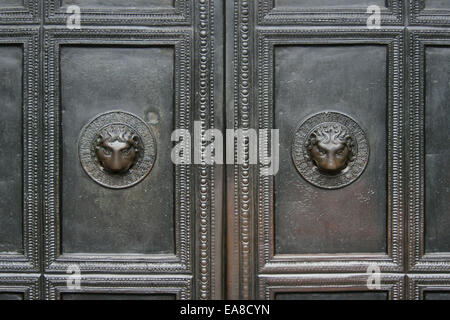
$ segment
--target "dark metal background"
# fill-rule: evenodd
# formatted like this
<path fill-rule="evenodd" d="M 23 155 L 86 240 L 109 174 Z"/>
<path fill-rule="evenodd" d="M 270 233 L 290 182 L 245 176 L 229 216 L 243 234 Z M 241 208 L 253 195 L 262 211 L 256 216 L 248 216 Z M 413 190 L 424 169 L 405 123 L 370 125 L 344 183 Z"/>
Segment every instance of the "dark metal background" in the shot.
<path fill-rule="evenodd" d="M 299 299 L 330 298 L 431 299 L 448 297 L 450 290 L 449 185 L 449 145 L 450 3 L 439 0 L 338 1 L 334 0 L 147 0 L 111 1 L 107 8 L 99 0 L 71 0 L 63 1 L 51 0 L 0 0 L 0 139 L 3 149 L 0 159 L 0 299 L 152 298 L 157 299 Z M 84 125 L 97 114 L 119 109 L 133 113 L 148 122 L 156 136 L 158 156 L 150 175 L 137 186 L 123 190 L 106 190 L 84 174 L 77 157 L 77 138 Z M 311 114 L 327 110 L 342 112 L 354 118 L 366 133 L 371 153 L 368 166 L 359 179 L 347 187 L 335 190 L 318 189 L 304 180 L 296 170 L 290 154 L 294 129 Z M 194 121 L 201 121 L 203 129 L 280 128 L 280 170 L 276 177 L 260 177 L 257 166 L 172 166 L 170 134 L 176 128 L 192 130 Z M 68 30 L 66 6 L 74 3 L 82 7 L 82 30 Z M 368 4 L 381 5 L 381 29 L 369 30 L 366 26 Z M 376 263 L 382 271 L 380 290 L 368 290 L 366 269 Z M 67 288 L 67 269 L 75 263 L 81 270 L 81 291 Z"/>

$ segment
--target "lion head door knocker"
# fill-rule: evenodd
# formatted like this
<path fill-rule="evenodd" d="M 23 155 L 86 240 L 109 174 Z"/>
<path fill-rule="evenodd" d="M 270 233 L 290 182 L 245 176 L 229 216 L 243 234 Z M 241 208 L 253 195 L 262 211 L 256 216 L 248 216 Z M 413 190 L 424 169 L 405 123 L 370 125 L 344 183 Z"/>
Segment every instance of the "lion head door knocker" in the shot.
<path fill-rule="evenodd" d="M 329 189 L 335 189 L 348 185 L 357 179 L 362 173 L 367 165 L 369 156 L 369 149 L 367 140 L 363 131 L 359 125 L 351 118 L 343 114 L 336 112 L 323 112 L 312 116 L 302 123 L 297 129 L 294 135 L 294 139 L 292 149 L 292 155 L 295 166 L 302 176 L 309 182 L 319 187 Z"/>
<path fill-rule="evenodd" d="M 126 173 L 136 162 L 139 156 L 140 145 L 142 144 L 137 134 L 124 125 L 110 125 L 103 129 L 98 135 L 96 142 L 96 147 L 95 147 L 97 159 L 102 169 L 110 173 Z"/>
<path fill-rule="evenodd" d="M 140 182 L 148 175 L 152 168 L 156 158 L 156 142 L 152 131 L 143 120 L 132 114 L 121 111 L 112 111 L 97 116 L 88 123 L 83 129 L 80 135 L 79 142 L 79 156 L 81 164 L 88 176 L 101 185 L 109 188 L 118 189 L 130 187 Z"/>

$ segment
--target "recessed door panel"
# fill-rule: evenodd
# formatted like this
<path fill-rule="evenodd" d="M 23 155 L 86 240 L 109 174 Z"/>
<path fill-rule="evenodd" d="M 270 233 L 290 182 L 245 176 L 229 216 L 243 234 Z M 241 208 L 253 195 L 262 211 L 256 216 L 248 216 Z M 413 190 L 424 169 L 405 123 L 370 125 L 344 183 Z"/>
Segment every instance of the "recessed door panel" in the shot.
<path fill-rule="evenodd" d="M 155 47 L 141 48 L 109 47 L 62 47 L 61 52 L 61 65 L 62 153 L 62 245 L 63 253 L 138 253 L 147 254 L 164 253 L 175 254 L 174 239 L 174 170 L 170 155 L 171 136 L 174 120 L 174 48 Z M 121 110 L 129 112 L 142 118 L 151 126 L 157 142 L 156 160 L 148 176 L 141 182 L 127 189 L 115 190 L 99 185 L 84 172 L 81 166 L 78 152 L 81 129 L 95 116 L 113 110 Z"/>
<path fill-rule="evenodd" d="M 295 0 L 275 0 L 275 7 L 291 7 L 314 8 L 320 8 L 333 7 L 331 8 L 354 7 L 361 8 L 365 6 L 373 5 L 377 5 L 381 7 L 385 6 L 386 1 L 380 0 L 371 1 L 365 0 L 348 0 L 344 1 L 340 0 L 299 0 L 301 1 Z"/>
<path fill-rule="evenodd" d="M 446 0 L 428 0 L 426 1 L 425 2 L 425 7 L 428 9 L 446 9 L 450 8 L 450 5 L 448 1 Z"/>
<path fill-rule="evenodd" d="M 24 0 L 0 0 L 0 7 L 14 7 L 23 6 L 23 4 Z"/>
<path fill-rule="evenodd" d="M 77 17 L 78 11 L 82 11 L 79 21 L 81 25 L 156 25 L 160 26 L 173 25 L 181 25 L 190 26 L 193 21 L 193 0 L 129 0 L 125 1 L 119 0 L 44 0 L 44 6 L 45 18 L 48 23 L 64 25 L 78 20 Z"/>
<path fill-rule="evenodd" d="M 288 293 L 280 293 L 276 294 L 276 299 L 279 300 L 388 300 L 388 292 L 346 292 L 328 292 L 312 293 L 304 292 L 298 293 L 294 292 Z"/>
<path fill-rule="evenodd" d="M 0 293 L 0 300 L 23 300 L 23 294 L 19 293 L 9 293 L 7 292 L 3 293 L 4 292 Z"/>
<path fill-rule="evenodd" d="M 274 192 L 274 214 L 276 254 L 335 253 L 386 253 L 386 117 L 387 113 L 386 86 L 387 67 L 385 46 L 362 46 L 280 46 L 275 48 L 275 74 L 274 109 L 275 127 L 280 129 L 280 170 L 275 177 Z M 328 190 L 313 185 L 304 179 L 296 169 L 291 155 L 293 146 L 292 139 L 297 128 L 307 117 L 326 110 L 341 112 L 353 118 L 365 131 L 369 141 L 370 155 L 367 167 L 358 180 L 346 187 L 334 190 Z"/>
<path fill-rule="evenodd" d="M 426 69 L 425 78 L 425 127 L 425 253 L 450 252 L 450 235 L 448 231 L 450 227 L 450 218 L 447 214 L 450 210 L 450 191 L 449 187 L 450 177 L 450 164 L 448 160 L 450 156 L 450 104 L 449 100 L 450 92 L 449 84 L 450 80 L 450 47 L 426 47 L 425 52 Z"/>
<path fill-rule="evenodd" d="M 119 293 L 113 294 L 115 293 L 110 294 L 106 293 L 103 294 L 99 293 L 65 293 L 61 295 L 61 300 L 117 300 L 121 301 L 126 300 L 175 300 L 177 295 L 161 294 L 148 294 L 126 293 Z"/>
<path fill-rule="evenodd" d="M 427 300 L 450 300 L 450 292 L 440 291 L 425 291 L 424 294 L 424 299 Z"/>
<path fill-rule="evenodd" d="M 382 25 L 402 24 L 403 18 L 403 2 L 399 0 L 386 1 L 380 0 L 303 0 L 299 1 L 295 0 L 257 0 L 258 18 L 258 22 L 265 25 L 350 25 L 361 25 L 366 26 L 370 18 L 371 23 L 376 16 Z M 375 12 L 377 16 L 373 15 Z"/>
<path fill-rule="evenodd" d="M 31 27 L 27 29 L 0 28 L 0 144 L 3 150 L 0 156 L 0 270 L 7 272 L 21 271 L 36 272 L 39 267 L 39 252 L 40 248 L 39 237 L 39 187 L 38 183 L 39 161 L 39 139 L 38 132 L 39 128 L 38 109 L 39 90 L 38 73 L 39 57 L 37 29 Z"/>
<path fill-rule="evenodd" d="M 0 253 L 23 253 L 23 197 L 22 193 L 23 183 L 22 165 L 23 153 L 23 142 L 22 118 L 23 112 L 22 89 L 23 65 L 23 50 L 21 46 L 10 46 L 0 45 L 0 110 L 1 114 L 0 123 L 0 144 L 3 151 L 0 156 L 0 223 L 1 227 L 0 238 Z"/>
<path fill-rule="evenodd" d="M 77 5 L 81 7 L 88 8 L 112 8 L 110 7 L 119 8 L 137 8 L 160 7 L 173 7 L 174 0 L 130 0 L 126 1 L 118 0 L 63 0 L 62 3 L 63 6 Z"/>
<path fill-rule="evenodd" d="M 409 198 L 410 218 L 409 241 L 413 247 L 409 253 L 410 269 L 416 271 L 438 271 L 444 273 L 449 270 L 450 262 L 450 238 L 446 231 L 450 224 L 446 213 L 450 207 L 448 186 L 450 177 L 448 173 L 448 157 L 450 148 L 448 123 L 449 93 L 448 83 L 450 75 L 449 63 L 450 45 L 450 37 L 447 31 L 437 31 L 430 33 L 423 31 L 412 32 L 412 49 L 411 56 L 415 63 L 410 67 L 411 73 L 410 83 L 412 92 L 410 99 L 410 140 L 408 158 L 410 171 L 409 176 L 410 191 Z M 414 297 L 422 299 L 424 295 L 416 293 Z M 432 284 L 438 286 L 438 282 Z"/>

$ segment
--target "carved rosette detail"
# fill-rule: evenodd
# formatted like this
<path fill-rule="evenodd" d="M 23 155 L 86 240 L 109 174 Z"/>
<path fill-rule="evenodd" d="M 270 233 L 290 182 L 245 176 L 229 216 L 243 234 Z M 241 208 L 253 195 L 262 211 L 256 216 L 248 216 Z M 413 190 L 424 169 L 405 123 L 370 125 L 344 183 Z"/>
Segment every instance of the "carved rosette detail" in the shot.
<path fill-rule="evenodd" d="M 299 172 L 305 180 L 318 187 L 328 189 L 337 189 L 348 185 L 357 180 L 367 166 L 369 155 L 369 148 L 367 139 L 361 127 L 351 118 L 341 113 L 335 112 L 323 112 L 312 116 L 298 126 L 294 134 L 292 148 L 292 155 L 294 164 Z M 320 162 L 322 156 L 324 161 Z"/>
<path fill-rule="evenodd" d="M 120 189 L 133 186 L 140 182 L 148 175 L 152 168 L 156 158 L 156 141 L 152 131 L 143 120 L 132 114 L 121 111 L 112 111 L 97 116 L 88 123 L 82 130 L 78 143 L 79 157 L 82 166 L 87 175 L 102 186 L 115 189 Z M 116 161 L 111 160 L 116 155 Z M 123 143 L 123 147 L 118 145 Z"/>

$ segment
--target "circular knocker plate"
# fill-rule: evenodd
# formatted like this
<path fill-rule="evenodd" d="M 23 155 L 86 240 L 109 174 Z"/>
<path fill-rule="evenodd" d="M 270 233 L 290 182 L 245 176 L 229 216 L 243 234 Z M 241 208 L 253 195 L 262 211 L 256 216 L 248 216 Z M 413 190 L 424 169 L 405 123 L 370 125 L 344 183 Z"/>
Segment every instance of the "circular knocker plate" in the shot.
<path fill-rule="evenodd" d="M 312 116 L 298 126 L 294 134 L 292 149 L 292 155 L 295 166 L 304 179 L 316 186 L 327 189 L 334 189 L 343 187 L 348 185 L 355 181 L 362 173 L 367 165 L 369 157 L 369 147 L 365 134 L 359 125 L 351 118 L 341 113 L 335 112 L 322 112 Z"/>
<path fill-rule="evenodd" d="M 79 159 L 84 170 L 93 180 L 101 185 L 109 188 L 118 189 L 130 187 L 140 182 L 148 175 L 152 168 L 156 158 L 156 141 L 150 127 L 141 119 L 133 114 L 122 111 L 111 111 L 97 116 L 88 123 L 82 130 L 79 139 Z"/>

